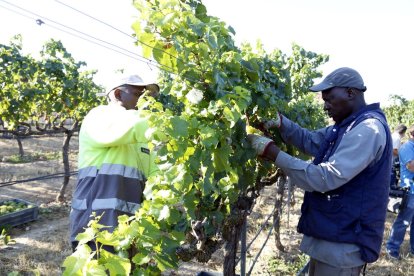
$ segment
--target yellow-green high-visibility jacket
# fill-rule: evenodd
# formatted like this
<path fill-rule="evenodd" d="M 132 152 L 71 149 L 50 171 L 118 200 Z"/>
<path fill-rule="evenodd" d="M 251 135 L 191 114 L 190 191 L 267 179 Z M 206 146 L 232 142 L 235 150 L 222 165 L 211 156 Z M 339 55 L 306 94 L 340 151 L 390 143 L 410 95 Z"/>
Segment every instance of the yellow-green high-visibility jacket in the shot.
<path fill-rule="evenodd" d="M 147 119 L 140 115 L 140 111 L 134 110 L 129 110 L 114 104 L 97 106 L 87 114 L 83 121 L 79 135 L 79 168 L 77 184 L 73 195 L 70 219 L 70 240 L 75 241 L 76 234 L 83 232 L 89 221 L 91 213 L 95 212 L 99 215 L 105 212 L 99 223 L 111 227 L 107 229 L 111 232 L 117 224 L 117 216 L 124 214 L 132 215 L 139 208 L 143 198 L 143 192 L 146 179 L 158 170 L 154 162 L 155 155 L 148 148 L 148 142 L 144 135 L 148 127 Z"/>

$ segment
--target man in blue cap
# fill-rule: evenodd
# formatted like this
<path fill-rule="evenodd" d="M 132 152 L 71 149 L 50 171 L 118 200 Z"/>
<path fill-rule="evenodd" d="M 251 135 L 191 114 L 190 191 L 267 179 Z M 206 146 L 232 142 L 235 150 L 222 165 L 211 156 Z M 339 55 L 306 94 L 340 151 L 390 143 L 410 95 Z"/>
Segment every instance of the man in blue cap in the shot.
<path fill-rule="evenodd" d="M 391 170 L 392 150 L 391 136 L 385 117 L 378 104 L 367 105 L 364 98 L 365 86 L 362 78 L 356 70 L 344 67 L 332 72 L 319 84 L 310 88 L 312 92 L 322 91 L 322 98 L 324 102 L 324 109 L 335 122 L 332 126 L 313 131 L 305 129 L 280 114 L 273 120 L 265 123 L 265 128 L 277 127 L 285 143 L 292 144 L 308 155 L 315 157 L 312 163 L 298 159 L 280 150 L 270 138 L 250 134 L 248 138 L 259 156 L 274 161 L 277 167 L 281 168 L 295 185 L 305 190 L 304 201 L 301 208 L 302 213 L 298 225 L 298 231 L 304 234 L 300 249 L 311 257 L 309 275 L 359 275 L 365 264 L 376 261 L 379 257 L 385 222 Z"/>

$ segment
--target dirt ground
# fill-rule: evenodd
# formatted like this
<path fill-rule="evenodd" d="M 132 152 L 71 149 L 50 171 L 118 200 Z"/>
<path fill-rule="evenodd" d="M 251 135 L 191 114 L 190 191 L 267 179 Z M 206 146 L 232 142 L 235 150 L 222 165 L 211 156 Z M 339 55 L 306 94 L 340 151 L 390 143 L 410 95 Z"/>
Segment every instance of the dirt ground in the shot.
<path fill-rule="evenodd" d="M 26 179 L 49 174 L 63 172 L 62 160 L 36 161 L 30 163 L 14 164 L 4 161 L 9 156 L 18 154 L 17 142 L 13 140 L 0 138 L 0 200 L 15 198 L 23 199 L 39 206 L 39 215 L 38 220 L 9 229 L 9 235 L 15 240 L 14 244 L 0 246 L 0 275 L 6 275 L 11 272 L 18 272 L 22 275 L 61 275 L 61 265 L 66 257 L 72 253 L 67 239 L 68 235 L 68 219 L 71 197 L 76 177 L 72 177 L 66 191 L 66 201 L 62 203 L 55 202 L 55 198 L 59 191 L 63 179 L 59 178 L 30 182 L 2 187 L 2 183 L 14 180 Z M 296 224 L 300 214 L 299 208 L 301 203 L 302 191 L 295 190 L 296 204 L 288 209 L 284 208 L 281 233 L 282 243 L 285 247 L 285 252 L 281 252 L 276 249 L 273 233 L 256 261 L 254 261 L 266 239 L 272 223 L 271 218 L 267 223 L 265 229 L 252 244 L 247 253 L 246 271 L 250 270 L 253 264 L 251 275 L 295 275 L 295 273 L 285 269 L 279 264 L 279 270 L 275 270 L 275 263 L 293 264 L 299 257 L 298 247 L 301 237 L 296 231 Z M 414 258 L 409 256 L 408 231 L 401 252 L 404 260 L 398 261 L 389 260 L 385 255 L 383 246 L 380 258 L 376 263 L 368 265 L 366 275 L 414 275 Z M 259 198 L 249 217 L 248 224 L 247 243 L 248 245 L 273 209 L 275 197 L 275 187 L 267 187 Z M 202 264 L 195 261 L 184 263 L 177 270 L 165 272 L 165 275 L 195 275 L 201 271 L 217 272 L 221 270 L 223 258 L 223 250 L 219 249 L 208 263 Z M 59 151 L 63 141 L 63 137 L 43 137 L 39 138 L 24 139 L 23 144 L 26 154 L 44 152 Z M 73 137 L 70 149 L 71 163 L 71 170 L 76 170 L 77 142 L 77 137 Z M 391 225 L 396 215 L 392 213 L 388 213 L 385 235 L 384 239 L 388 238 Z"/>

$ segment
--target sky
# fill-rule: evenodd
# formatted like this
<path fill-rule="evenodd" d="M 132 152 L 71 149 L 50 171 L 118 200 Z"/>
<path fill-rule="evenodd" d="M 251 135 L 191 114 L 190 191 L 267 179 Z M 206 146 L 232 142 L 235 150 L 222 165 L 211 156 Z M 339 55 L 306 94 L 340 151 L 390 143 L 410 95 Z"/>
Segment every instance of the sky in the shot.
<path fill-rule="evenodd" d="M 365 96 L 368 103 L 379 102 L 383 105 L 389 104 L 388 98 L 392 94 L 400 95 L 410 100 L 414 99 L 412 87 L 414 56 L 413 51 L 414 1 L 410 0 L 248 0 L 204 0 L 209 15 L 217 16 L 236 30 L 235 41 L 239 44 L 246 41 L 253 43 L 260 39 L 266 50 L 279 49 L 288 54 L 294 42 L 309 51 L 330 55 L 330 61 L 320 68 L 325 76 L 335 69 L 341 67 L 351 67 L 360 72 L 368 89 Z M 138 72 L 147 79 L 155 80 L 158 70 L 149 62 L 138 56 L 142 53 L 133 42 L 131 25 L 139 14 L 128 0 L 0 0 L 0 44 L 8 44 L 12 36 L 22 33 L 24 52 L 36 56 L 45 42 L 52 38 L 60 40 L 77 61 L 85 61 L 88 69 L 97 69 L 96 82 L 104 86 L 110 86 L 120 68 L 130 72 Z M 44 24 L 36 25 L 36 19 L 42 19 Z M 93 44 L 84 39 L 93 40 Z M 101 22 L 84 15 L 91 16 Z M 103 45 L 113 50 L 97 45 Z"/>

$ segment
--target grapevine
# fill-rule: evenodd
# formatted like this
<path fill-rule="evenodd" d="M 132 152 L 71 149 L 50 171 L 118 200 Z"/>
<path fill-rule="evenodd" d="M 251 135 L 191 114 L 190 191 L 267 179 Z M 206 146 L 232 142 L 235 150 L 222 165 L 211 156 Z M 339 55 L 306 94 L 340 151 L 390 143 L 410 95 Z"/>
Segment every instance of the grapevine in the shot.
<path fill-rule="evenodd" d="M 283 54 L 279 49 L 267 54 L 259 42 L 255 48 L 246 43 L 239 47 L 234 44 L 235 31 L 217 18 L 209 15 L 201 1 L 157 0 L 135 0 L 134 4 L 141 15 L 133 25 L 137 39 L 146 43 L 141 46 L 145 57 L 155 59 L 158 63 L 168 67 L 168 72 L 161 73 L 159 81 L 163 93 L 159 101 L 149 97 L 138 100 L 139 109 L 147 111 L 150 127 L 146 133 L 152 150 L 157 150 L 159 173 L 148 179 L 144 193 L 146 199 L 133 217 L 121 217 L 117 228 L 112 234 L 107 232 L 97 239 L 96 235 L 82 236 L 78 250 L 64 261 L 65 274 L 80 273 L 93 269 L 104 269 L 108 267 L 105 259 L 82 258 L 78 255 L 88 249 L 86 242 L 99 240 L 100 244 L 113 245 L 124 263 L 132 262 L 131 266 L 123 265 L 119 273 L 146 275 L 158 274 L 167 269 L 177 268 L 179 258 L 186 261 L 194 257 L 201 262 L 208 261 L 212 253 L 223 243 L 237 236 L 236 230 L 246 217 L 265 182 L 263 178 L 276 169 L 269 163 L 258 161 L 246 138 L 246 128 L 256 126 L 265 118 L 273 118 L 277 112 L 281 112 L 304 126 L 312 128 L 324 125 L 324 115 L 313 94 L 306 93 L 313 79 L 322 76 L 316 67 L 327 61 L 327 56 L 314 54 L 293 43 L 291 55 Z M 272 133 L 280 147 L 295 155 L 299 155 L 294 149 L 285 147 L 275 133 Z M 134 256 L 128 253 L 132 247 L 135 252 Z"/>

